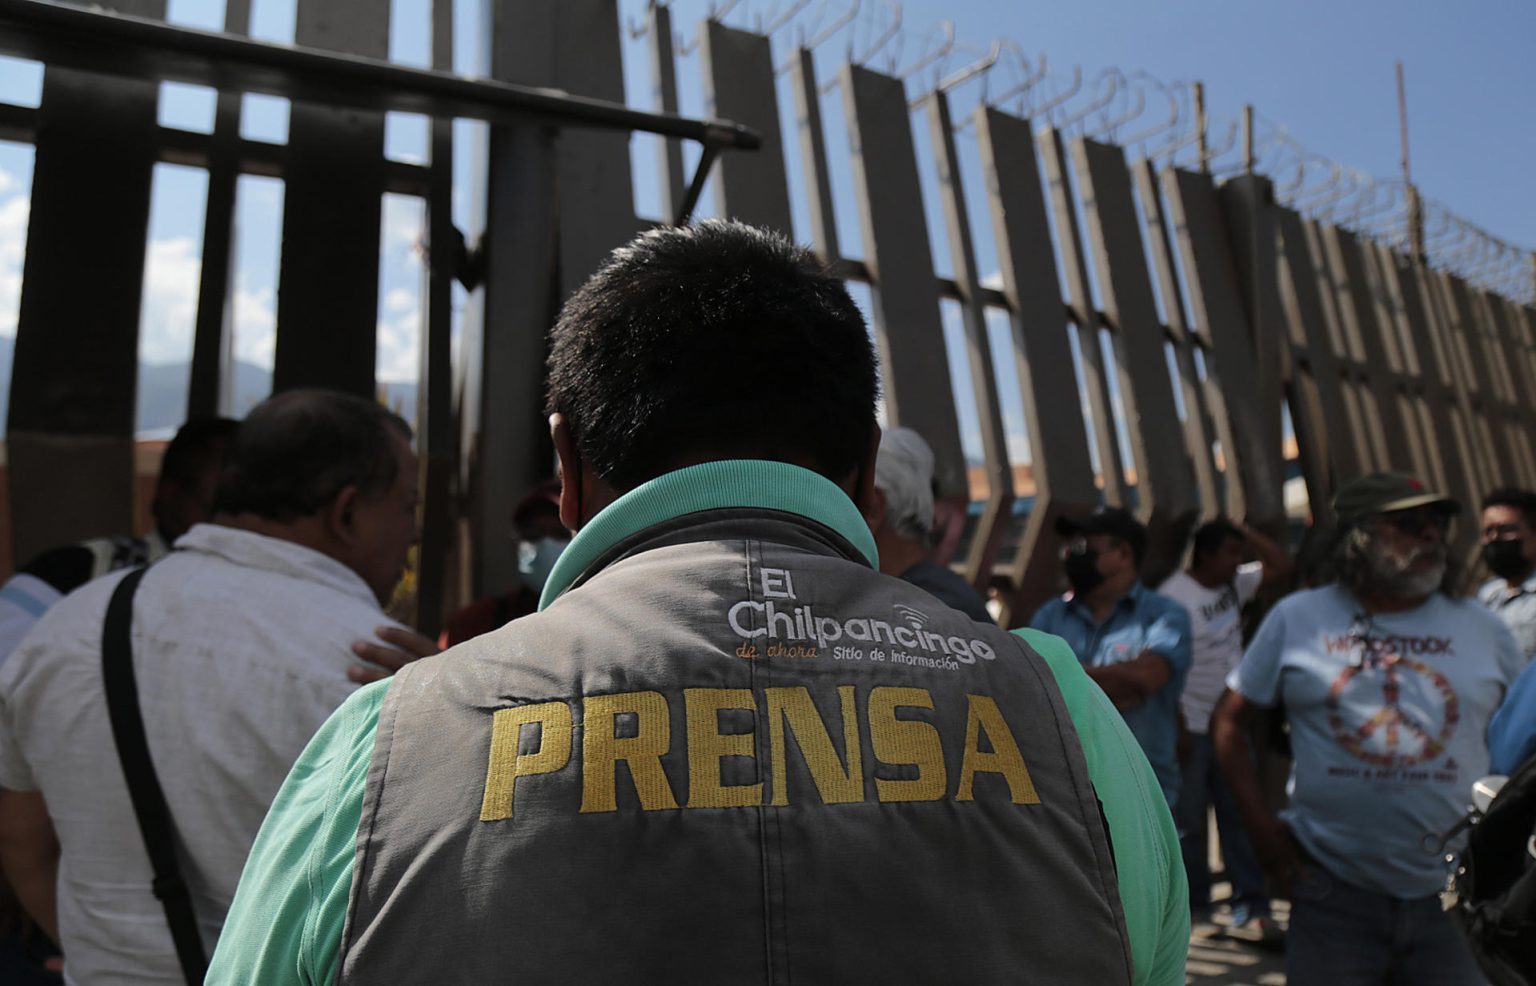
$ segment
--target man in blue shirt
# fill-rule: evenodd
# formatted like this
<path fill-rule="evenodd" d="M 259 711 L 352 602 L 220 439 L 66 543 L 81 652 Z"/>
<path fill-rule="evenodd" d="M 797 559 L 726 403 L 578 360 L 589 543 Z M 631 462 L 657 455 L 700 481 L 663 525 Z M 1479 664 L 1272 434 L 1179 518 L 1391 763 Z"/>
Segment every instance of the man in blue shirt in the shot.
<path fill-rule="evenodd" d="M 1490 758 L 1490 772 L 1494 774 L 1511 775 L 1530 758 L 1536 755 L 1536 662 L 1530 662 L 1516 680 L 1489 726 L 1488 735 Z"/>
<path fill-rule="evenodd" d="M 1146 544 L 1146 529 L 1128 512 L 1118 508 L 1103 508 L 1086 518 L 1058 517 L 1056 531 L 1063 540 L 1063 568 L 1073 591 L 1047 603 L 1033 617 L 1030 626 L 1065 638 L 1092 678 L 1120 711 L 1151 764 L 1170 808 L 1175 806 L 1180 786 L 1177 747 L 1179 701 L 1191 662 L 1191 627 L 1187 610 L 1177 602 L 1142 586 L 1138 575 Z"/>

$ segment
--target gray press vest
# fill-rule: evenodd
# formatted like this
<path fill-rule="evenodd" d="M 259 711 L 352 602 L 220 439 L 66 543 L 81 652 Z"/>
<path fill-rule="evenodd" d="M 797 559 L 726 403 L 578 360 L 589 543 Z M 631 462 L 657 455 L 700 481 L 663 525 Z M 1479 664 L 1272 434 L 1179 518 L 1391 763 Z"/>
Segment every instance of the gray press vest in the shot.
<path fill-rule="evenodd" d="M 740 509 L 694 513 L 651 528 L 611 548 L 549 609 L 400 671 L 382 704 L 357 843 L 354 881 L 340 959 L 340 983 L 970 983 L 1107 984 L 1131 981 L 1130 952 L 1108 838 L 1075 731 L 1047 663 L 1017 637 L 970 620 L 915 587 L 869 570 L 846 540 L 816 522 L 778 511 Z"/>

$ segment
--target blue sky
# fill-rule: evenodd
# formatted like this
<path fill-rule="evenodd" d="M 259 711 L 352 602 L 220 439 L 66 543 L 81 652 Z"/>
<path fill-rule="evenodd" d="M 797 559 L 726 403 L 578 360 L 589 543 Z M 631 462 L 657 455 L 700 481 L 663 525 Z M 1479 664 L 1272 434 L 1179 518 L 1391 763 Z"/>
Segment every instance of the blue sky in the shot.
<path fill-rule="evenodd" d="M 1082 0 L 1057 4 L 953 0 L 906 0 L 900 38 L 870 59 L 875 68 L 910 65 L 936 39 L 940 21 L 952 18 L 958 43 L 951 70 L 980 55 L 995 39 L 1011 39 L 1032 58 L 1042 51 L 1063 76 L 1078 64 L 1089 79 L 1107 67 L 1144 71 L 1164 81 L 1203 80 L 1217 127 L 1251 101 L 1265 120 L 1283 124 L 1307 148 L 1385 178 L 1399 173 L 1394 60 L 1406 63 L 1414 176 L 1424 193 L 1507 240 L 1536 249 L 1536 202 L 1528 176 L 1536 145 L 1528 108 L 1536 77 L 1529 51 L 1536 34 L 1536 5 L 1522 0 L 1479 0 L 1457 4 L 1372 0 L 1290 2 Z M 205 178 L 192 168 L 157 168 L 153 197 L 141 351 L 144 361 L 170 364 L 189 358 Z M 270 366 L 282 183 L 249 177 L 241 182 L 234 328 L 236 351 L 243 359 Z M 384 206 L 378 369 L 381 380 L 409 380 L 416 374 L 420 268 L 413 250 L 423 216 L 419 202 L 389 195 Z M 31 162 L 29 147 L 0 142 L 0 335 L 14 334 Z M 839 92 L 823 99 L 842 247 L 847 256 L 862 254 L 848 168 Z M 428 0 L 394 0 L 391 57 L 424 65 L 429 47 Z M 823 79 L 830 78 L 851 45 L 862 50 L 890 17 L 890 4 L 865 0 L 858 20 L 816 53 Z M 961 136 L 960 150 L 981 271 L 995 269 L 974 140 Z M 162 98 L 162 121 L 191 129 L 206 129 L 212 113 L 212 94 L 168 86 Z M 936 270 L 950 271 L 923 120 L 914 117 Z M 638 213 L 659 215 L 654 140 L 640 135 L 631 141 Z M 242 127 L 248 137 L 283 140 L 287 114 L 280 100 L 248 98 Z M 273 41 L 291 40 L 294 0 L 254 0 L 254 35 Z M 625 34 L 627 101 L 651 107 L 646 42 Z M 36 104 L 37 67 L 0 61 L 0 100 Z M 425 160 L 425 121 L 392 119 L 387 151 L 402 160 Z M 171 20 L 208 29 L 222 25 L 222 0 L 170 0 Z M 844 7 L 811 3 L 775 35 L 776 60 L 788 53 L 800 26 L 812 30 Z M 678 66 L 683 113 L 700 116 L 706 112 L 697 52 L 684 56 Z M 455 67 L 474 72 L 475 39 L 467 33 L 479 0 L 453 0 L 460 24 Z M 725 22 L 743 28 L 771 21 L 791 5 L 758 0 L 729 8 Z M 681 0 L 672 6 L 675 28 L 685 42 L 696 38 L 708 4 Z M 959 347 L 959 310 L 944 306 L 956 385 L 969 390 Z M 1016 460 L 1028 456 L 1017 401 L 1004 407 Z M 792 176 L 799 166 L 786 90 L 780 89 Z M 970 401 L 958 400 L 968 448 L 980 452 Z M 955 91 L 956 119 L 982 95 L 979 82 Z M 646 0 L 619 0 L 624 24 L 641 24 Z M 808 214 L 796 195 L 795 234 L 809 240 Z M 1002 360 L 1003 393 L 1016 392 Z M 1004 86 L 1007 72 L 998 69 L 988 85 Z M 467 223 L 461 198 L 455 211 Z"/>

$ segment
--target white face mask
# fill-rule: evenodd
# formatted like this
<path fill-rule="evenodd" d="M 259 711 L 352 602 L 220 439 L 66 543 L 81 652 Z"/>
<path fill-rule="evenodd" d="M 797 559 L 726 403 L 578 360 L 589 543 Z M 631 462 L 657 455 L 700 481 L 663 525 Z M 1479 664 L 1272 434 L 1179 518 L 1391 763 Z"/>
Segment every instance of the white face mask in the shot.
<path fill-rule="evenodd" d="M 546 537 L 533 541 L 520 541 L 518 552 L 519 571 L 528 587 L 536 593 L 541 592 L 557 560 L 569 542 L 565 540 L 552 537 Z"/>

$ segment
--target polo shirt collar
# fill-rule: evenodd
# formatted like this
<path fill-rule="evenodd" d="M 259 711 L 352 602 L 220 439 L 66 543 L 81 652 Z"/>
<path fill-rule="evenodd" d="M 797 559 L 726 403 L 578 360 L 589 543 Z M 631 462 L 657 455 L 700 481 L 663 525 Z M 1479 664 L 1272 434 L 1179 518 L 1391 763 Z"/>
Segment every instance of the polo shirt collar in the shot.
<path fill-rule="evenodd" d="M 1117 600 L 1111 612 L 1111 619 L 1115 613 L 1124 610 L 1133 610 L 1138 606 L 1143 595 L 1148 591 L 1138 579 L 1132 583 L 1128 591 Z M 1068 601 L 1070 606 L 1074 608 L 1091 623 L 1092 621 L 1091 609 L 1075 595 Z"/>
<path fill-rule="evenodd" d="M 309 582 L 328 586 L 377 608 L 379 604 L 372 590 L 358 573 L 343 563 L 321 552 L 288 540 L 214 523 L 198 523 L 176 541 L 175 550 L 221 557 L 232 564 L 269 571 Z"/>
<path fill-rule="evenodd" d="M 1499 606 L 1524 596 L 1536 594 L 1536 569 L 1519 585 L 1517 591 L 1513 593 L 1508 592 L 1509 584 L 1504 578 L 1495 577 L 1484 583 L 1478 591 L 1478 599 L 1486 605 Z"/>
<path fill-rule="evenodd" d="M 546 609 L 609 547 L 650 527 L 691 513 L 728 508 L 755 508 L 781 511 L 813 520 L 833 530 L 851 544 L 873 568 L 878 568 L 878 553 L 867 523 L 843 489 L 811 470 L 781 462 L 758 460 L 721 460 L 684 468 L 661 475 L 622 495 L 586 524 L 561 554 L 543 588 L 539 609 Z"/>

